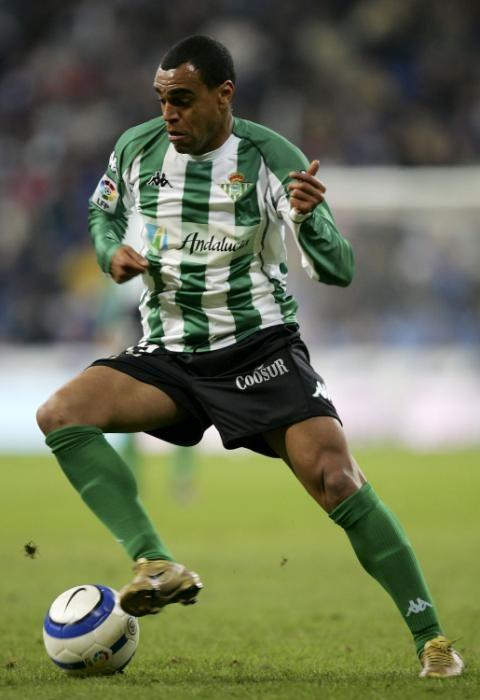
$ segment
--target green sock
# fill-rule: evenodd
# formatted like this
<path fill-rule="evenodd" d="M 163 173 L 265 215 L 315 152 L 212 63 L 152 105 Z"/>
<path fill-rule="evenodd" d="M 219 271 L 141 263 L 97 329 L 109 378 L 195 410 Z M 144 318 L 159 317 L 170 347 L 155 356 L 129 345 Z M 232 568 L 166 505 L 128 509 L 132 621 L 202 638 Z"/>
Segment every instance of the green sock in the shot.
<path fill-rule="evenodd" d="M 330 514 L 333 521 L 345 529 L 347 535 L 360 562 L 367 572 L 380 583 L 393 599 L 413 636 L 418 655 L 422 652 L 425 642 L 442 633 L 435 607 L 420 567 L 411 545 L 398 520 L 378 497 L 372 487 L 367 483 L 337 506 Z"/>
<path fill-rule="evenodd" d="M 144 558 L 174 560 L 158 536 L 139 499 L 136 481 L 130 469 L 106 440 L 101 430 L 91 426 L 74 425 L 58 429 L 49 434 L 46 440 L 47 445 L 51 448 L 66 476 L 88 506 L 105 525 L 124 548 L 132 559 Z"/>

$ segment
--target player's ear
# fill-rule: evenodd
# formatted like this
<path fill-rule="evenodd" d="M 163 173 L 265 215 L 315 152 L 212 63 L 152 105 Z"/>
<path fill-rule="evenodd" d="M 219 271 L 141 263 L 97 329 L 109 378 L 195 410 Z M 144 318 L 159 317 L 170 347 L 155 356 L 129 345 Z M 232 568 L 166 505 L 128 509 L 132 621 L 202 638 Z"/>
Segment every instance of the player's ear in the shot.
<path fill-rule="evenodd" d="M 219 104 L 222 106 L 229 106 L 232 100 L 235 91 L 235 87 L 232 81 L 227 80 L 218 87 L 218 94 Z"/>

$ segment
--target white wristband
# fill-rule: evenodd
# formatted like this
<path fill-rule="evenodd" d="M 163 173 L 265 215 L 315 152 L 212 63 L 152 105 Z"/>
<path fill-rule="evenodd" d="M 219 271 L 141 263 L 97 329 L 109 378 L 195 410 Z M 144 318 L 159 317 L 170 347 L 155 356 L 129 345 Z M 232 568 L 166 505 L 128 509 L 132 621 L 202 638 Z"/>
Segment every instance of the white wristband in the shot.
<path fill-rule="evenodd" d="M 292 207 L 289 212 L 289 218 L 295 223 L 301 223 L 307 219 L 311 216 L 313 212 L 310 212 L 303 214 L 294 208 Z"/>

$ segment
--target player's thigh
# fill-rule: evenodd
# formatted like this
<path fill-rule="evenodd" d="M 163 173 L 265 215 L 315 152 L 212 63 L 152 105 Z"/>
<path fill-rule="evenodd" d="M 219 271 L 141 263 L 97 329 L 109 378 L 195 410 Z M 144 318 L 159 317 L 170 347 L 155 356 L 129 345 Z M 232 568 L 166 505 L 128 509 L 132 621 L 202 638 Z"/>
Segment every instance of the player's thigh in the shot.
<path fill-rule="evenodd" d="M 337 420 L 329 416 L 316 416 L 266 432 L 263 436 L 272 448 L 286 461 L 293 467 L 297 467 L 301 471 L 318 462 L 324 454 L 333 453 L 345 455 L 349 452 L 345 436 L 340 424 Z"/>
<path fill-rule="evenodd" d="M 169 396 L 159 388 L 136 379 L 125 373 L 107 366 L 97 365 L 88 368 L 56 392 L 39 411 L 39 424 L 43 420 L 47 429 L 53 424 L 53 428 L 74 424 L 93 425 L 107 432 L 132 432 L 148 430 L 175 423 L 186 415 Z"/>

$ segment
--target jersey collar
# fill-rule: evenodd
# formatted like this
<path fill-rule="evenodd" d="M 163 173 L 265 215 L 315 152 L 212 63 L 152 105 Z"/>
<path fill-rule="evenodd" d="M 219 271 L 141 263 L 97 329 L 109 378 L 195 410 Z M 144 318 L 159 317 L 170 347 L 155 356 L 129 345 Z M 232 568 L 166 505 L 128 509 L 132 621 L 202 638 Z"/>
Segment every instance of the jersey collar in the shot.
<path fill-rule="evenodd" d="M 213 160 L 217 159 L 221 157 L 227 153 L 230 149 L 233 143 L 236 139 L 232 132 L 224 143 L 218 148 L 200 155 L 196 155 L 184 153 L 185 154 L 179 153 L 178 155 L 188 160 L 199 162 Z"/>

